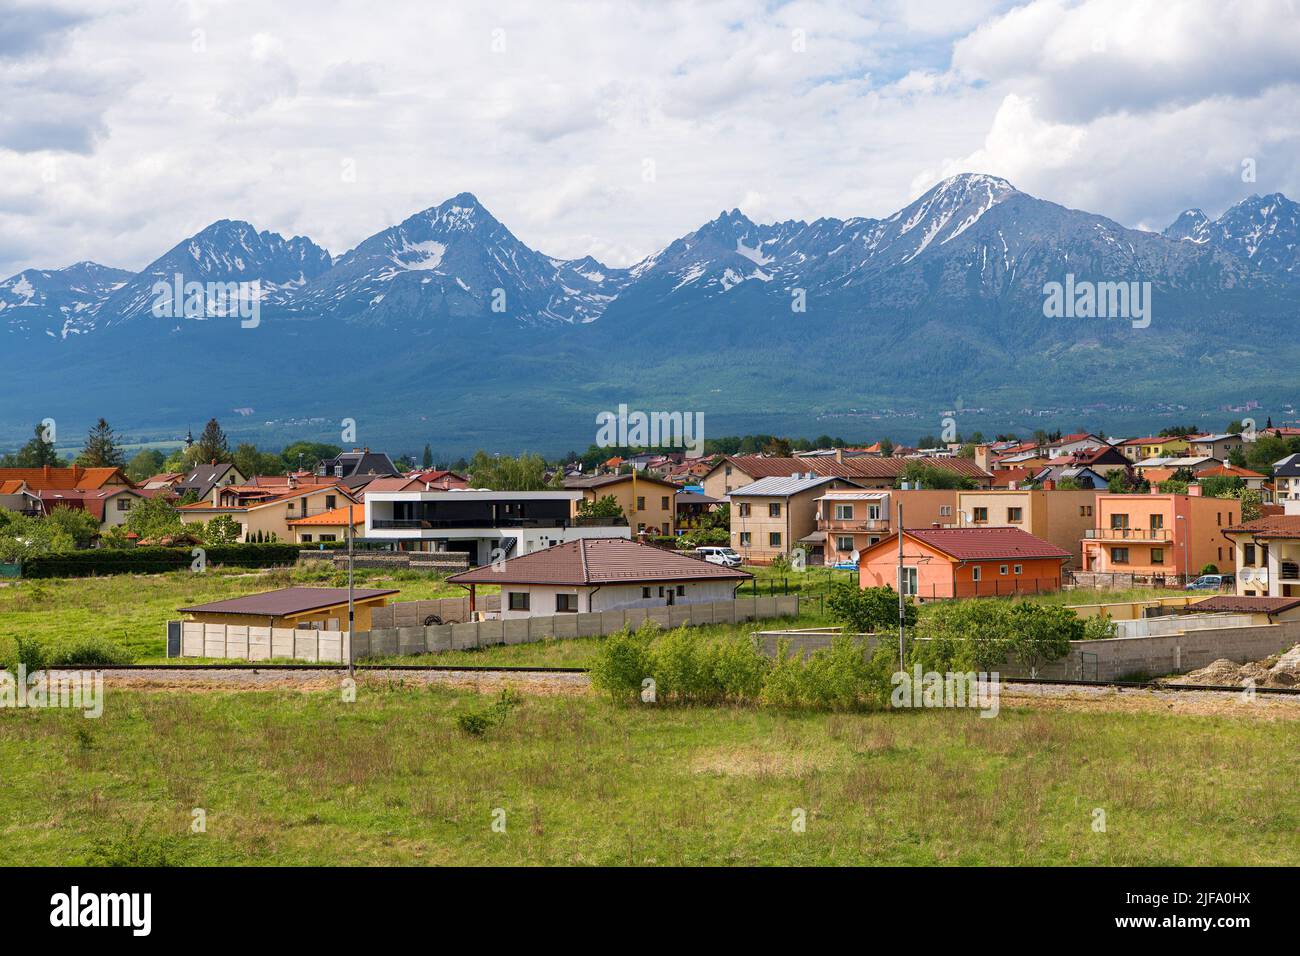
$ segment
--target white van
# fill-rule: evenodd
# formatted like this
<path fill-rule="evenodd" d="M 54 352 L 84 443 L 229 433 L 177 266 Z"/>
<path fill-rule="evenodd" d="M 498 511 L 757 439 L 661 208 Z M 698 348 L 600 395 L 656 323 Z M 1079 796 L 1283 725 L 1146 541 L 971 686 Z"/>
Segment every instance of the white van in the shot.
<path fill-rule="evenodd" d="M 695 549 L 695 556 L 708 562 L 729 567 L 737 567 L 741 565 L 743 559 L 734 549 L 724 546 L 702 546 Z"/>

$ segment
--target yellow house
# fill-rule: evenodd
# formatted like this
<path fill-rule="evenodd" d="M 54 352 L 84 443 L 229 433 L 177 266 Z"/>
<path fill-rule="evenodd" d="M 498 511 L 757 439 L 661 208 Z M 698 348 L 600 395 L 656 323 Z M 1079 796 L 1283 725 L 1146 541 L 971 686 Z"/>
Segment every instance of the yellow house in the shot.
<path fill-rule="evenodd" d="M 1068 552 L 1071 558 L 1063 566 L 1078 568 L 1081 560 L 1080 539 L 1084 537 L 1087 530 L 1095 527 L 1096 490 L 998 490 L 957 492 L 957 525 L 965 527 L 1006 527 L 1019 528 Z"/>
<path fill-rule="evenodd" d="M 266 486 L 250 485 L 221 487 L 213 490 L 211 500 L 178 507 L 182 523 L 207 522 L 221 515 L 229 515 L 240 525 L 239 541 L 256 540 L 260 532 L 262 540 L 269 540 L 273 534 L 276 541 L 293 542 L 295 533 L 289 522 L 331 511 L 356 500 L 346 488 L 334 483 L 305 485 L 293 483 Z"/>
<path fill-rule="evenodd" d="M 347 537 L 348 527 L 351 526 L 354 538 L 359 536 L 364 532 L 365 518 L 365 508 L 362 503 L 344 506 L 303 518 L 289 520 L 287 524 L 295 535 L 298 543 L 310 544 L 311 543 L 345 541 Z"/>
<path fill-rule="evenodd" d="M 1129 460 L 1134 462 L 1152 458 L 1165 458 L 1182 457 L 1187 455 L 1191 444 L 1186 437 L 1172 436 L 1155 436 L 1124 440 L 1116 446 Z"/>
<path fill-rule="evenodd" d="M 633 532 L 655 535 L 674 535 L 676 530 L 676 497 L 679 486 L 663 479 L 633 473 L 568 479 L 564 483 L 566 489 L 583 491 L 583 501 L 591 502 L 612 495 L 617 501 Z M 575 500 L 575 515 L 578 504 Z"/>
<path fill-rule="evenodd" d="M 179 608 L 190 620 L 198 623 L 262 627 L 328 630 L 347 630 L 348 588 L 290 587 L 206 604 Z M 394 589 L 353 589 L 353 601 L 356 629 L 361 632 L 370 630 L 372 608 L 386 606 L 390 597 L 401 592 Z"/>
<path fill-rule="evenodd" d="M 818 502 L 826 493 L 839 489 L 863 489 L 848 478 L 806 475 L 764 478 L 731 492 L 730 527 L 732 548 L 748 563 L 767 564 L 780 555 L 789 555 L 796 547 L 815 548 L 818 541 L 824 541 L 824 532 L 818 533 Z"/>

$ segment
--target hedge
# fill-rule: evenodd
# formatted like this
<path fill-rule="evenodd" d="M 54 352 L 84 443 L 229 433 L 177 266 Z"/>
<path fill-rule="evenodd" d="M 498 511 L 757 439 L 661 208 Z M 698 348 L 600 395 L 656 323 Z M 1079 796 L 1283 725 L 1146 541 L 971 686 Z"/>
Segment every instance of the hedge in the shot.
<path fill-rule="evenodd" d="M 194 559 L 191 547 L 169 547 L 144 546 L 124 549 L 98 549 L 52 554 L 30 559 L 23 564 L 22 575 L 27 578 L 77 577 L 131 573 L 156 573 L 189 569 Z M 296 543 L 277 542 L 257 544 L 212 545 L 205 548 L 207 564 L 215 566 L 261 568 L 296 564 L 302 546 Z"/>

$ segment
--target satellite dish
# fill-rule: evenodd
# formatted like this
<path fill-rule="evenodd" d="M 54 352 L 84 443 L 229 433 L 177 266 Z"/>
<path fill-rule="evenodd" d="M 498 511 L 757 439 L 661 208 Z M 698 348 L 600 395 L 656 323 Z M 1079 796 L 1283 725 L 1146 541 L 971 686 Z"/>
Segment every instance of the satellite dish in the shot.
<path fill-rule="evenodd" d="M 860 559 L 860 552 L 856 549 L 851 552 L 851 559 L 854 564 L 858 563 Z"/>

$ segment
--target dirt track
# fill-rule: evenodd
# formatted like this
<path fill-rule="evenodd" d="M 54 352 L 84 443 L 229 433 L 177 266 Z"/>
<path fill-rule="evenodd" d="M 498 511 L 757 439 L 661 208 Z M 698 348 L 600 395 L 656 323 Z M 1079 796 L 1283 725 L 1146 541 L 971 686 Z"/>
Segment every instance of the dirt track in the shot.
<path fill-rule="evenodd" d="M 1238 692 L 1119 689 L 1106 687 L 1017 684 L 1004 687 L 1001 700 L 1002 707 L 1101 712 L 1159 712 L 1192 716 L 1229 716 L 1276 720 L 1300 720 L 1300 696 L 1259 694 L 1251 702 Z M 136 690 L 207 692 L 279 690 L 315 692 L 339 688 L 342 672 L 289 670 L 271 666 L 254 670 L 230 669 L 188 670 L 166 667 L 105 673 L 105 687 Z M 581 695 L 591 692 L 587 674 L 537 671 L 453 671 L 367 670 L 357 672 L 358 685 L 374 684 L 441 685 L 493 694 L 505 687 L 536 695 Z"/>

